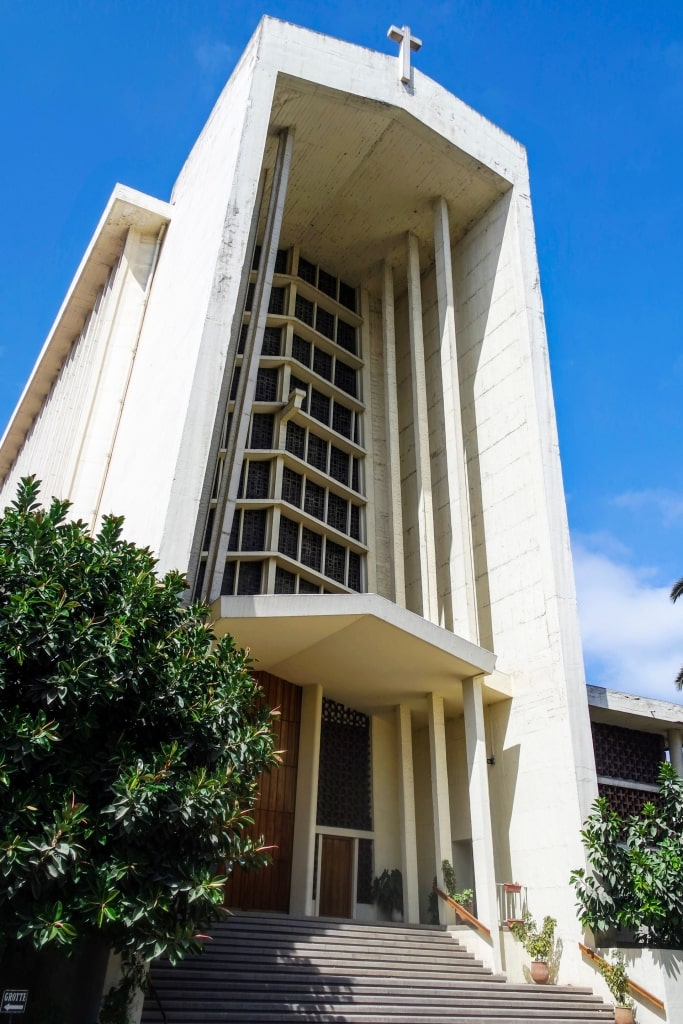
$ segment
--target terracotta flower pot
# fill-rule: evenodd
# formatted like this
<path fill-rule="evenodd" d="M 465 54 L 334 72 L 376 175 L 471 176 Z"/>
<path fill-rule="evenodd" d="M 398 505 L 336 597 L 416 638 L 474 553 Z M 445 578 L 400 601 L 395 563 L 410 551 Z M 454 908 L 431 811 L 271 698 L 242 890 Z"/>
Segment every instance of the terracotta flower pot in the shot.
<path fill-rule="evenodd" d="M 543 984 L 547 983 L 549 976 L 549 967 L 547 962 L 535 960 L 531 962 L 530 971 L 533 981 L 538 984 Z"/>
<path fill-rule="evenodd" d="M 634 1020 L 633 1015 L 633 1011 L 630 1007 L 616 1006 L 615 1009 L 615 1024 L 633 1024 Z"/>
<path fill-rule="evenodd" d="M 503 886 L 505 893 L 520 893 L 522 888 L 521 884 L 515 883 L 504 883 Z"/>

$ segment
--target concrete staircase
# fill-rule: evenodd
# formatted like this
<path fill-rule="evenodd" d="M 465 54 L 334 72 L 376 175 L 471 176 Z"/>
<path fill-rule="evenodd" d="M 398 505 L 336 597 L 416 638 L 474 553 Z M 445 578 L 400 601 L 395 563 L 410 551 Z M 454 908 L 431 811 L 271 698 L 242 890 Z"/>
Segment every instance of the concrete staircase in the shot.
<path fill-rule="evenodd" d="M 188 958 L 173 969 L 164 959 L 154 963 L 151 976 L 155 994 L 146 998 L 141 1024 L 272 1024 L 289 1020 L 370 1024 L 497 1024 L 508 1021 L 602 1024 L 614 1021 L 613 1011 L 587 989 L 553 986 L 513 985 L 486 969 L 447 932 L 439 928 L 382 925 L 316 918 L 297 919 L 278 914 L 237 914 L 214 930 L 203 956 Z"/>

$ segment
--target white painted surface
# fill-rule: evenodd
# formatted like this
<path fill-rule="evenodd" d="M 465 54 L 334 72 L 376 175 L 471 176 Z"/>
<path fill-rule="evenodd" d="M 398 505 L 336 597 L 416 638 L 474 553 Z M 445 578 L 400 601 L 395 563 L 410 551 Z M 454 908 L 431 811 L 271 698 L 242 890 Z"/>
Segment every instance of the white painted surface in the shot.
<path fill-rule="evenodd" d="M 455 305 L 448 206 L 444 198 L 440 196 L 434 203 L 435 269 L 442 399 L 445 470 L 447 486 L 447 514 L 441 518 L 440 527 L 447 535 L 450 544 L 447 556 L 448 576 L 446 598 L 450 598 L 446 616 L 440 615 L 440 621 L 448 628 L 475 641 L 478 636 L 471 534 L 463 436 L 455 320 Z"/>
<path fill-rule="evenodd" d="M 410 923 L 419 923 L 420 919 L 415 799 L 411 711 L 406 705 L 398 705 L 395 710 L 395 723 L 397 742 L 397 765 L 398 785 L 401 864 L 404 892 L 404 919 Z"/>
<path fill-rule="evenodd" d="M 669 729 L 667 733 L 671 763 L 679 776 L 683 777 L 683 731 L 680 729 Z"/>
<path fill-rule="evenodd" d="M 397 761 L 397 747 L 393 716 L 391 712 L 371 716 L 372 795 L 372 811 L 374 838 L 374 876 L 379 875 L 385 869 L 400 868 L 400 812 L 399 807 L 400 779 L 395 772 L 387 771 L 387 766 Z M 404 902 L 405 900 L 405 875 L 404 877 Z"/>
<path fill-rule="evenodd" d="M 409 347 L 411 358 L 412 408 L 413 441 L 414 445 L 417 497 L 416 517 L 418 538 L 417 546 L 421 597 L 421 612 L 424 618 L 434 623 L 438 622 L 431 468 L 429 446 L 422 318 L 422 301 L 420 283 L 420 264 L 417 238 L 411 233 L 407 235 L 408 258 L 408 275 L 407 279 Z"/>
<path fill-rule="evenodd" d="M 290 894 L 290 910 L 292 914 L 310 916 L 313 912 L 313 887 L 317 804 L 322 702 L 323 693 L 322 686 L 313 684 L 303 688 L 302 698 L 295 812 L 292 853 L 292 870 Z"/>
<path fill-rule="evenodd" d="M 446 750 L 444 704 L 441 695 L 430 693 L 427 698 L 430 759 L 432 822 L 434 831 L 434 844 L 435 856 L 434 869 L 438 882 L 443 883 L 442 866 L 445 859 L 450 861 L 452 854 L 452 844 L 449 801 L 448 796 L 448 770 Z M 439 899 L 439 918 L 442 925 L 454 922 L 453 910 Z"/>
<path fill-rule="evenodd" d="M 388 494 L 388 530 L 390 541 L 390 568 L 392 588 L 391 598 L 399 605 L 405 607 L 405 587 L 403 533 L 403 520 L 401 500 L 399 428 L 397 398 L 396 347 L 394 315 L 395 303 L 393 273 L 391 266 L 385 261 L 383 265 L 382 290 L 382 334 L 383 340 L 386 462 L 386 478 Z"/>
<path fill-rule="evenodd" d="M 501 956 L 497 917 L 497 902 L 490 806 L 483 701 L 483 688 L 481 676 L 463 681 L 464 716 L 469 788 L 472 852 L 473 857 L 478 918 L 489 928 L 493 945 L 492 956 L 495 970 L 501 970 Z"/>

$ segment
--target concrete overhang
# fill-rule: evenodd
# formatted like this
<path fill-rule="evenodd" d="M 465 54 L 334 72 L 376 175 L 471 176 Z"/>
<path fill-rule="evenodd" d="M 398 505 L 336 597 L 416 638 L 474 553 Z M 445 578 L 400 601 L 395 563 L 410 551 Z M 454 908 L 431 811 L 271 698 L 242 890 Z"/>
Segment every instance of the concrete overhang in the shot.
<path fill-rule="evenodd" d="M 663 733 L 672 728 L 683 728 L 683 706 L 675 703 L 629 694 L 589 685 L 587 689 L 590 719 L 594 721 L 643 732 Z"/>
<path fill-rule="evenodd" d="M 418 239 L 421 268 L 425 272 L 433 259 L 434 235 L 434 199 L 442 197 L 448 202 L 451 244 L 456 244 L 496 201 L 513 187 L 511 182 L 420 120 L 418 103 L 413 113 L 376 99 L 358 96 L 279 73 L 274 94 L 264 166 L 270 168 L 274 164 L 279 134 L 285 127 L 294 128 L 294 146 L 280 244 L 283 250 L 298 244 L 304 256 L 354 285 L 362 284 L 372 291 L 380 288 L 379 262 L 387 260 L 395 270 L 397 294 L 401 294 L 406 273 L 406 233 L 410 233 Z M 450 96 L 457 113 L 460 103 Z"/>
<path fill-rule="evenodd" d="M 134 226 L 144 234 L 157 234 L 171 219 L 172 205 L 122 185 L 116 185 L 44 345 L 32 374 L 20 398 L 5 434 L 0 442 L 0 485 L 11 467 L 74 342 L 79 336 L 111 269 L 119 258 L 129 227 Z"/>
<path fill-rule="evenodd" d="M 495 655 L 376 594 L 344 594 L 340 595 L 275 595 L 222 597 L 211 606 L 217 635 L 231 634 L 240 646 L 249 649 L 256 670 L 263 670 L 300 685 L 320 683 L 329 698 L 370 714 L 402 703 L 417 711 L 424 710 L 426 693 L 437 692 L 444 697 L 447 715 L 462 713 L 462 679 L 484 674 L 485 703 L 511 698 L 509 680 L 494 672 Z"/>

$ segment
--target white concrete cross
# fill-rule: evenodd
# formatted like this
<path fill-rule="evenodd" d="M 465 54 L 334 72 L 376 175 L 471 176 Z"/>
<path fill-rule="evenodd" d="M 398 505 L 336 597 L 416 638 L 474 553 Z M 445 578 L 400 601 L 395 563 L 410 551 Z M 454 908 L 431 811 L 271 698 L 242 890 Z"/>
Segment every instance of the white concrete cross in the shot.
<path fill-rule="evenodd" d="M 393 25 L 391 25 L 387 33 L 388 37 L 394 41 L 400 44 L 398 57 L 401 82 L 406 83 L 410 81 L 410 54 L 411 50 L 416 52 L 422 47 L 422 41 L 416 37 L 411 36 L 410 28 L 404 24 L 400 29 Z"/>

